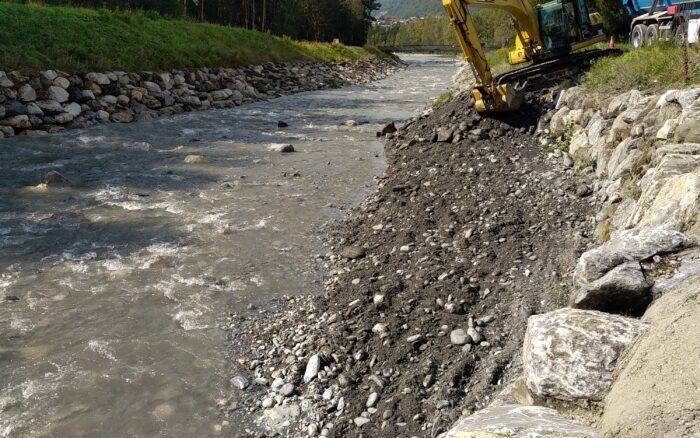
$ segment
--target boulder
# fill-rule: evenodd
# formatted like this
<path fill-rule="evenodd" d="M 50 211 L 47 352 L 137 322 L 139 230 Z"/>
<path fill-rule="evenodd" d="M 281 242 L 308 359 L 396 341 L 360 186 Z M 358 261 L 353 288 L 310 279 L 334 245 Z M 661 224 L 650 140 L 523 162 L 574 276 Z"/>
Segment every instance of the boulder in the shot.
<path fill-rule="evenodd" d="M 363 258 L 366 254 L 365 249 L 360 246 L 353 245 L 344 247 L 339 254 L 343 257 L 351 260 Z"/>
<path fill-rule="evenodd" d="M 44 114 L 43 110 L 42 110 L 36 103 L 32 102 L 28 104 L 27 105 L 27 113 L 28 115 L 39 116 L 43 116 Z"/>
<path fill-rule="evenodd" d="M 212 100 L 217 101 L 227 100 L 228 98 L 232 96 L 233 92 L 232 91 L 227 89 L 222 89 L 224 90 L 217 90 L 210 93 Z"/>
<path fill-rule="evenodd" d="M 598 247 L 584 253 L 580 258 L 574 271 L 574 282 L 577 288 L 583 288 L 599 279 L 614 268 L 626 262 L 644 260 L 656 255 L 677 251 L 691 244 L 692 240 L 682 233 L 662 226 L 654 228 L 642 227 L 621 231 L 610 240 Z"/>
<path fill-rule="evenodd" d="M 50 171 L 45 174 L 42 178 L 41 184 L 43 184 L 47 186 L 52 185 L 59 184 L 68 183 L 68 180 L 60 172 L 56 171 Z"/>
<path fill-rule="evenodd" d="M 74 117 L 78 117 L 81 113 L 82 111 L 81 106 L 77 103 L 73 102 L 63 106 L 63 110 Z"/>
<path fill-rule="evenodd" d="M 194 96 L 186 96 L 182 99 L 185 104 L 186 104 L 190 106 L 191 108 L 196 109 L 200 108 L 202 106 L 202 102 L 201 101 L 198 97 Z"/>
<path fill-rule="evenodd" d="M 631 90 L 616 96 L 609 103 L 605 114 L 607 118 L 615 118 L 627 109 L 636 105 L 643 97 L 641 93 L 637 90 Z"/>
<path fill-rule="evenodd" d="M 523 350 L 523 360 L 525 380 L 528 389 L 534 396 L 570 401 L 581 400 L 602 401 L 613 383 L 613 374 L 620 356 L 649 325 L 621 316 L 594 311 L 565 308 L 545 314 L 529 317 Z"/>
<path fill-rule="evenodd" d="M 21 102 L 15 100 L 11 100 L 4 104 L 5 115 L 10 116 L 23 115 L 28 113 L 27 105 Z"/>
<path fill-rule="evenodd" d="M 18 115 L 6 119 L 0 120 L 0 125 L 7 126 L 17 130 L 26 129 L 31 128 L 31 124 L 27 115 Z"/>
<path fill-rule="evenodd" d="M 161 73 L 157 75 L 158 78 L 161 85 L 163 89 L 168 90 L 172 89 L 174 84 L 174 82 L 171 74 L 166 72 L 167 73 Z"/>
<path fill-rule="evenodd" d="M 63 112 L 63 108 L 60 103 L 55 100 L 44 100 L 36 102 L 36 103 L 43 112 L 47 114 L 58 114 Z"/>
<path fill-rule="evenodd" d="M 615 180 L 624 176 L 628 174 L 635 169 L 635 165 L 637 165 L 638 160 L 642 159 L 643 153 L 641 150 L 633 149 L 629 150 L 622 161 L 614 167 L 614 171 L 608 174 L 611 180 Z M 611 165 L 607 167 L 610 169 Z"/>
<path fill-rule="evenodd" d="M 589 155 L 588 150 L 589 145 L 589 141 L 588 136 L 585 131 L 579 131 L 573 135 L 569 145 L 569 152 L 574 156 Z"/>
<path fill-rule="evenodd" d="M 19 88 L 18 95 L 19 99 L 24 102 L 32 102 L 36 100 L 37 96 L 36 92 L 32 86 L 28 84 L 26 84 Z"/>
<path fill-rule="evenodd" d="M 59 124 L 66 124 L 74 120 L 76 118 L 71 114 L 66 112 L 55 115 L 54 118 L 55 122 Z"/>
<path fill-rule="evenodd" d="M 99 110 L 98 112 L 97 110 L 96 116 L 97 120 L 104 122 L 108 121 L 110 116 L 108 112 L 103 110 Z"/>
<path fill-rule="evenodd" d="M 0 71 L 0 87 L 7 88 L 13 87 L 14 83 L 9 79 L 4 71 Z"/>
<path fill-rule="evenodd" d="M 262 427 L 267 430 L 281 435 L 285 430 L 289 428 L 290 424 L 300 417 L 301 413 L 301 409 L 298 404 L 289 404 L 287 405 L 282 405 L 272 408 L 264 410 L 260 419 L 259 422 Z"/>
<path fill-rule="evenodd" d="M 162 91 L 160 86 L 157 84 L 153 82 L 148 81 L 144 81 L 142 85 L 148 92 L 155 93 L 159 93 Z"/>
<path fill-rule="evenodd" d="M 675 130 L 679 123 L 677 119 L 667 119 L 663 124 L 661 128 L 657 131 L 656 136 L 656 140 L 668 140 L 674 137 Z"/>
<path fill-rule="evenodd" d="M 700 120 L 694 119 L 687 119 L 680 123 L 675 129 L 673 138 L 675 142 L 682 143 L 700 143 Z"/>
<path fill-rule="evenodd" d="M 70 86 L 70 81 L 67 79 L 63 77 L 57 77 L 53 82 L 54 85 L 64 89 L 68 89 Z"/>
<path fill-rule="evenodd" d="M 397 131 L 397 129 L 394 122 L 390 122 L 384 126 L 380 132 L 380 136 L 384 136 L 388 134 L 393 133 Z"/>
<path fill-rule="evenodd" d="M 669 90 L 659 97 L 656 106 L 661 107 L 668 103 L 677 103 L 684 109 L 691 107 L 697 100 L 700 95 L 700 88 L 688 88 L 690 89 L 678 90 Z"/>
<path fill-rule="evenodd" d="M 700 385 L 700 342 L 700 298 L 700 276 L 695 275 L 657 299 L 647 311 L 642 321 L 651 325 L 650 329 L 636 342 L 619 364 L 615 382 L 606 399 L 600 427 L 601 436 L 646 438 L 667 437 L 700 437 Z"/>
<path fill-rule="evenodd" d="M 572 307 L 581 309 L 596 310 L 610 313 L 633 314 L 639 314 L 643 312 L 651 301 L 651 284 L 647 282 L 639 262 L 628 262 L 620 265 L 607 272 L 604 276 L 588 284 L 582 286 L 576 290 L 572 298 Z"/>
<path fill-rule="evenodd" d="M 700 173 L 694 172 L 677 176 L 670 179 L 662 186 L 650 207 L 646 210 L 638 225 L 652 227 L 670 223 L 683 230 L 695 225 L 700 213 Z M 696 239 L 700 239 L 700 231 L 697 227 L 689 234 Z"/>
<path fill-rule="evenodd" d="M 209 162 L 207 158 L 201 155 L 187 155 L 184 160 L 185 163 L 190 164 L 205 164 Z"/>
<path fill-rule="evenodd" d="M 113 122 L 124 123 L 129 123 L 133 121 L 134 120 L 134 116 L 133 112 L 129 111 L 120 111 L 122 112 L 117 112 L 111 115 L 111 119 Z"/>
<path fill-rule="evenodd" d="M 693 172 L 700 168 L 700 155 L 693 155 L 685 153 L 676 153 L 669 151 L 668 153 L 664 153 L 658 165 L 649 169 L 640 182 L 641 193 L 634 210 L 624 225 L 625 229 L 636 226 L 653 203 L 664 184 L 673 177 Z"/>
<path fill-rule="evenodd" d="M 304 383 L 308 384 L 314 379 L 315 379 L 318 374 L 321 367 L 321 360 L 319 355 L 313 355 L 309 360 L 306 366 L 305 371 L 303 378 Z"/>
<path fill-rule="evenodd" d="M 555 113 L 552 117 L 550 121 L 550 131 L 553 135 L 557 136 L 563 134 L 567 128 L 567 123 L 566 118 L 571 110 L 567 107 L 563 107 Z"/>
<path fill-rule="evenodd" d="M 108 85 L 110 84 L 110 80 L 108 76 L 106 74 L 102 73 L 91 72 L 86 75 L 86 79 L 98 85 Z"/>
<path fill-rule="evenodd" d="M 283 153 L 290 153 L 295 151 L 295 149 L 293 145 L 289 144 L 272 144 L 267 148 L 272 151 Z"/>
<path fill-rule="evenodd" d="M 46 70 L 40 72 L 40 77 L 48 83 L 52 83 L 58 76 L 58 73 L 54 70 Z"/>
<path fill-rule="evenodd" d="M 447 127 L 440 127 L 437 131 L 437 141 L 440 142 L 451 142 L 454 136 L 454 132 L 451 128 Z"/>
<path fill-rule="evenodd" d="M 60 103 L 66 102 L 69 98 L 69 93 L 64 89 L 60 87 L 56 86 L 50 86 L 48 90 L 48 95 L 50 99 L 56 101 Z"/>
<path fill-rule="evenodd" d="M 539 406 L 503 405 L 501 406 L 491 406 L 481 410 L 470 416 L 460 419 L 442 438 L 529 438 L 533 437 L 544 438 L 595 438 L 596 434 L 593 429 L 562 417 L 555 409 Z"/>

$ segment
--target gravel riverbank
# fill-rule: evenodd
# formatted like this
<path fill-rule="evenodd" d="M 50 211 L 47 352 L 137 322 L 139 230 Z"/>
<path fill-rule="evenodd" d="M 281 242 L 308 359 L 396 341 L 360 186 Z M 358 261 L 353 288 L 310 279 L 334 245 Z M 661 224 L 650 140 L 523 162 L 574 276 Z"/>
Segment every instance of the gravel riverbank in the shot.
<path fill-rule="evenodd" d="M 228 323 L 232 330 L 232 386 L 237 403 L 222 403 L 221 410 L 227 418 L 255 418 L 249 426 L 250 436 L 336 436 L 390 437 L 435 436 L 445 431 L 459 416 L 482 408 L 519 373 L 521 346 L 528 316 L 565 305 L 570 293 L 570 269 L 592 234 L 590 187 L 566 168 L 572 165 L 565 159 L 548 154 L 533 137 L 538 118 L 550 104 L 532 97 L 518 113 L 489 119 L 475 114 L 470 97 L 464 94 L 423 117 L 411 120 L 396 132 L 388 134 L 385 149 L 389 170 L 377 182 L 376 192 L 344 222 L 336 225 L 329 238 L 330 253 L 318 258 L 329 269 L 324 297 L 291 298 L 277 303 L 272 310 L 232 315 Z M 552 160 L 565 161 L 553 167 Z"/>

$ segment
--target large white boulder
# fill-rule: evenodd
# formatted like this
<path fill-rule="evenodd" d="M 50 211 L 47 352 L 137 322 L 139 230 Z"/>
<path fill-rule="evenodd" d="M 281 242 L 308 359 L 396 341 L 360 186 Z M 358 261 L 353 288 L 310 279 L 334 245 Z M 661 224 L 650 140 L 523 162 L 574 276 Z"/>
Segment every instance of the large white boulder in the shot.
<path fill-rule="evenodd" d="M 619 232 L 609 241 L 593 249 L 586 252 L 580 257 L 574 272 L 574 282 L 577 287 L 583 287 L 599 279 L 614 268 L 626 262 L 635 261 L 639 262 L 655 255 L 676 251 L 690 245 L 692 241 L 689 237 L 680 232 L 664 227 L 649 228 L 641 227 Z"/>
<path fill-rule="evenodd" d="M 539 406 L 504 405 L 488 407 L 458 421 L 450 431 L 445 434 L 442 438 L 529 438 L 533 437 L 544 438 L 559 438 L 563 437 L 572 438 L 596 438 L 595 432 L 590 428 L 562 417 L 555 409 Z"/>
<path fill-rule="evenodd" d="M 525 380 L 528 390 L 536 396 L 571 401 L 580 399 L 598 401 L 603 399 L 612 385 L 614 372 L 620 355 L 649 326 L 636 320 L 615 315 L 594 311 L 565 308 L 545 314 L 529 317 L 523 350 L 523 360 Z"/>
<path fill-rule="evenodd" d="M 700 212 L 700 171 L 677 176 L 670 179 L 662 186 L 650 207 L 645 212 L 639 225 L 653 227 L 668 223 L 686 231 L 692 237 L 700 239 L 700 231 L 697 222 Z"/>
<path fill-rule="evenodd" d="M 656 198 L 659 192 L 666 182 L 674 177 L 687 173 L 696 172 L 700 167 L 700 155 L 694 155 L 687 153 L 679 153 L 672 149 L 673 152 L 664 153 L 661 157 L 658 165 L 649 169 L 640 182 L 641 195 L 633 212 L 625 223 L 623 227 L 628 228 L 636 226 L 651 206 Z"/>

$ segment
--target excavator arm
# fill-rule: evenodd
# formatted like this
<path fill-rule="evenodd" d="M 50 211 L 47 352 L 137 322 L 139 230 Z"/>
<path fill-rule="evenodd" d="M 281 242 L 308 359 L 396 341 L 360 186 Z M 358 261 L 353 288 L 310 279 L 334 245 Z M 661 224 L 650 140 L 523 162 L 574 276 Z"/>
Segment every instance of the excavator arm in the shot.
<path fill-rule="evenodd" d="M 504 10 L 513 16 L 516 35 L 516 50 L 509 54 L 509 62 L 514 63 L 525 62 L 533 59 L 541 48 L 537 39 L 539 28 L 536 12 L 529 3 L 529 0 L 443 0 L 443 4 L 448 14 L 449 19 L 455 30 L 458 41 L 466 61 L 470 63 L 477 81 L 472 91 L 475 102 L 475 108 L 480 112 L 497 112 L 514 110 L 518 108 L 522 100 L 511 86 L 504 84 L 500 85 L 496 84 L 468 8 L 472 6 L 483 8 L 494 8 Z"/>

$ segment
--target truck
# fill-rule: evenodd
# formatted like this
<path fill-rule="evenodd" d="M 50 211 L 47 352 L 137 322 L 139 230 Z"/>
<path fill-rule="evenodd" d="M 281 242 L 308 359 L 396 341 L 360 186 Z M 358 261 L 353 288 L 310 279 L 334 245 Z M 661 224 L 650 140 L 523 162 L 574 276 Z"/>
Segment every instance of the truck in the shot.
<path fill-rule="evenodd" d="M 651 45 L 658 41 L 666 41 L 673 40 L 680 45 L 697 42 L 700 25 L 700 1 L 674 0 L 622 0 L 622 4 L 633 18 L 630 27 L 630 43 L 636 50 L 646 45 Z"/>

